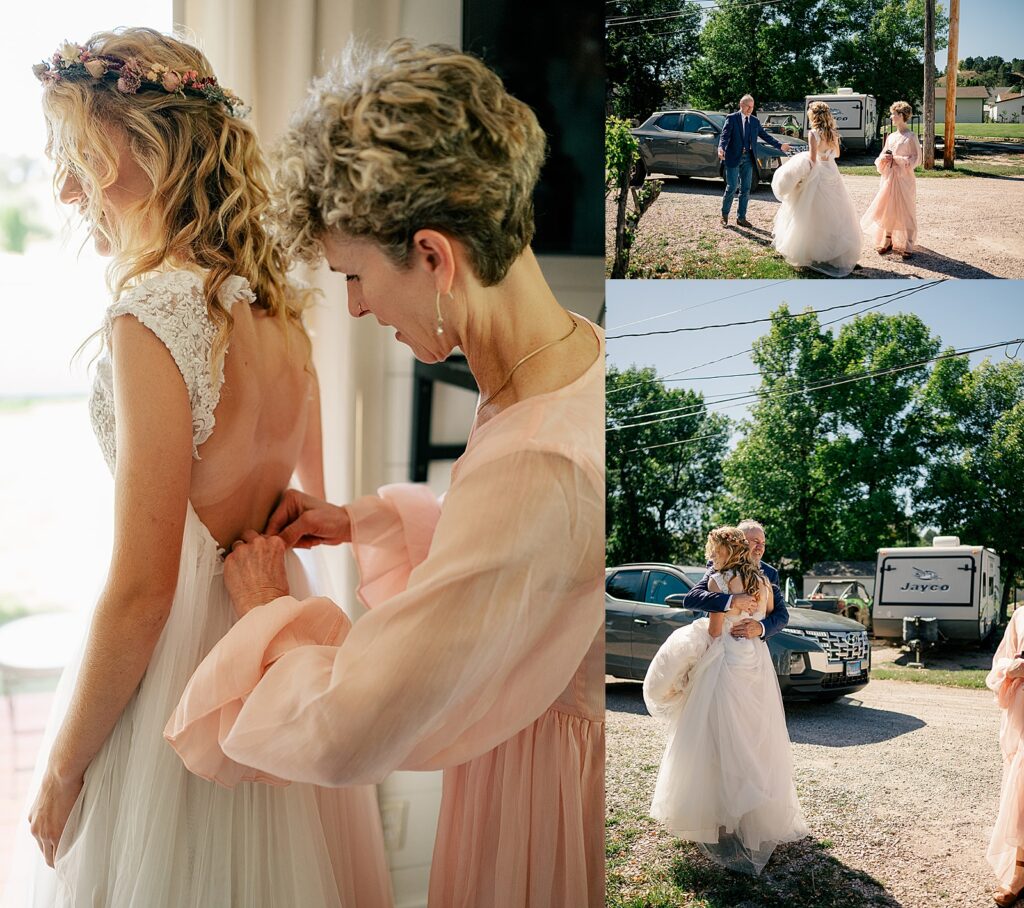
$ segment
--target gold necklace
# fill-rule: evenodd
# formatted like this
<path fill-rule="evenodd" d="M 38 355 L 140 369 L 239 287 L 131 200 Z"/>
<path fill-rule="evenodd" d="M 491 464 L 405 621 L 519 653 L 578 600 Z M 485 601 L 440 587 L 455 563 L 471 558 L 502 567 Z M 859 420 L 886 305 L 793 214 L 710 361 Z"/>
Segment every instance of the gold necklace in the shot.
<path fill-rule="evenodd" d="M 477 409 L 478 412 L 488 403 L 500 394 L 509 384 L 516 370 L 531 358 L 552 347 L 568 339 L 577 330 L 578 324 L 574 318 L 570 315 L 570 319 L 572 322 L 572 327 L 568 333 L 557 339 L 541 346 L 521 358 L 512 368 L 504 381 L 498 389 L 478 404 Z"/>

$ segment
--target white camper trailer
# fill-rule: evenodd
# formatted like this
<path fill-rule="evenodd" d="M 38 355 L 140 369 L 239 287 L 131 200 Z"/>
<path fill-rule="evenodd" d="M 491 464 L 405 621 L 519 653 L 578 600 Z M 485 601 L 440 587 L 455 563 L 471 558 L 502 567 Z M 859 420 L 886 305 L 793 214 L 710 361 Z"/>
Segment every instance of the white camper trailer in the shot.
<path fill-rule="evenodd" d="M 805 111 L 813 102 L 822 101 L 827 102 L 836 121 L 838 133 L 844 149 L 871 151 L 878 143 L 878 124 L 876 99 L 871 95 L 856 93 L 850 88 L 843 87 L 833 94 L 819 94 L 805 97 Z"/>
<path fill-rule="evenodd" d="M 961 545 L 958 537 L 936 536 L 931 547 L 883 548 L 878 550 L 872 620 L 875 637 L 902 638 L 903 617 L 937 617 L 940 634 L 951 640 L 978 641 L 986 639 L 997 622 L 1001 598 L 999 559 L 993 550 L 985 547 Z"/>

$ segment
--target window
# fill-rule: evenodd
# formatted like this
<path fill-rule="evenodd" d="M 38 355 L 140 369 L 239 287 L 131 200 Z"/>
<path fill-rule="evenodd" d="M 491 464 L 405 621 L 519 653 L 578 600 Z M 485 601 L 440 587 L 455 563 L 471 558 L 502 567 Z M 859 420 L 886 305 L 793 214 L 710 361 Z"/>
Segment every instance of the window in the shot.
<path fill-rule="evenodd" d="M 689 133 L 697 133 L 701 128 L 710 126 L 707 120 L 698 114 L 689 113 L 684 116 L 682 124 L 681 131 Z"/>
<path fill-rule="evenodd" d="M 680 114 L 676 113 L 672 113 L 661 116 L 656 123 L 658 127 L 664 130 L 678 131 L 680 127 Z"/>
<path fill-rule="evenodd" d="M 667 597 L 674 594 L 686 594 L 690 588 L 686 583 L 675 575 L 660 571 L 650 571 L 645 598 L 646 603 L 664 605 Z"/>
<path fill-rule="evenodd" d="M 614 598 L 631 601 L 639 601 L 642 587 L 643 570 L 625 570 L 614 573 L 607 582 L 606 587 L 608 595 Z"/>

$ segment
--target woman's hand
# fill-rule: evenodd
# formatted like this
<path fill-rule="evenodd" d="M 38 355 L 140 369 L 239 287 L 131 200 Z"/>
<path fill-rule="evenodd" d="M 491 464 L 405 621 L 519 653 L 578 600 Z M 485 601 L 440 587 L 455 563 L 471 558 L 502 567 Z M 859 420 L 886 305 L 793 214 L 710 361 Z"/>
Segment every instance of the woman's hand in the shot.
<path fill-rule="evenodd" d="M 249 530 L 244 533 L 241 541 L 233 543 L 231 553 L 225 558 L 224 581 L 237 614 L 242 617 L 254 608 L 290 594 L 285 565 L 285 544 L 279 536 L 264 536 Z"/>
<path fill-rule="evenodd" d="M 83 786 L 83 778 L 79 777 L 71 781 L 62 779 L 48 768 L 43 777 L 39 792 L 29 814 L 31 832 L 37 841 L 48 866 L 54 867 L 55 853 L 73 807 Z"/>
<path fill-rule="evenodd" d="M 268 522 L 266 530 L 266 535 L 280 537 L 288 548 L 310 548 L 318 544 L 336 545 L 351 541 L 351 524 L 347 513 L 344 509 L 294 489 L 289 489 L 283 495 Z"/>
<path fill-rule="evenodd" d="M 1006 673 L 1006 677 L 1013 679 L 1024 679 L 1024 658 L 1017 656 L 1012 662 Z"/>

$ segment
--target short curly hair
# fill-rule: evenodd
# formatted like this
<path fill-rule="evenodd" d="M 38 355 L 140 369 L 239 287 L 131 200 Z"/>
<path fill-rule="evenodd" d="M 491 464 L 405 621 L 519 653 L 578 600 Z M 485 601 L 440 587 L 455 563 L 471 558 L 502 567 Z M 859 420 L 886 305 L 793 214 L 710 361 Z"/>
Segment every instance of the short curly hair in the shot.
<path fill-rule="evenodd" d="M 273 156 L 277 189 L 273 215 L 282 239 L 292 255 L 311 263 L 323 255 L 322 238 L 332 232 L 376 241 L 397 265 L 407 266 L 414 234 L 425 227 L 447 232 L 464 244 L 477 277 L 486 287 L 501 281 L 534 234 L 533 192 L 545 154 L 547 140 L 531 108 L 508 94 L 499 77 L 476 58 L 441 44 L 421 47 L 403 38 L 378 51 L 351 43 L 338 62 L 314 83 Z"/>
<path fill-rule="evenodd" d="M 907 101 L 895 101 L 890 107 L 890 115 L 900 115 L 905 121 L 909 121 L 913 115 L 913 108 Z"/>

